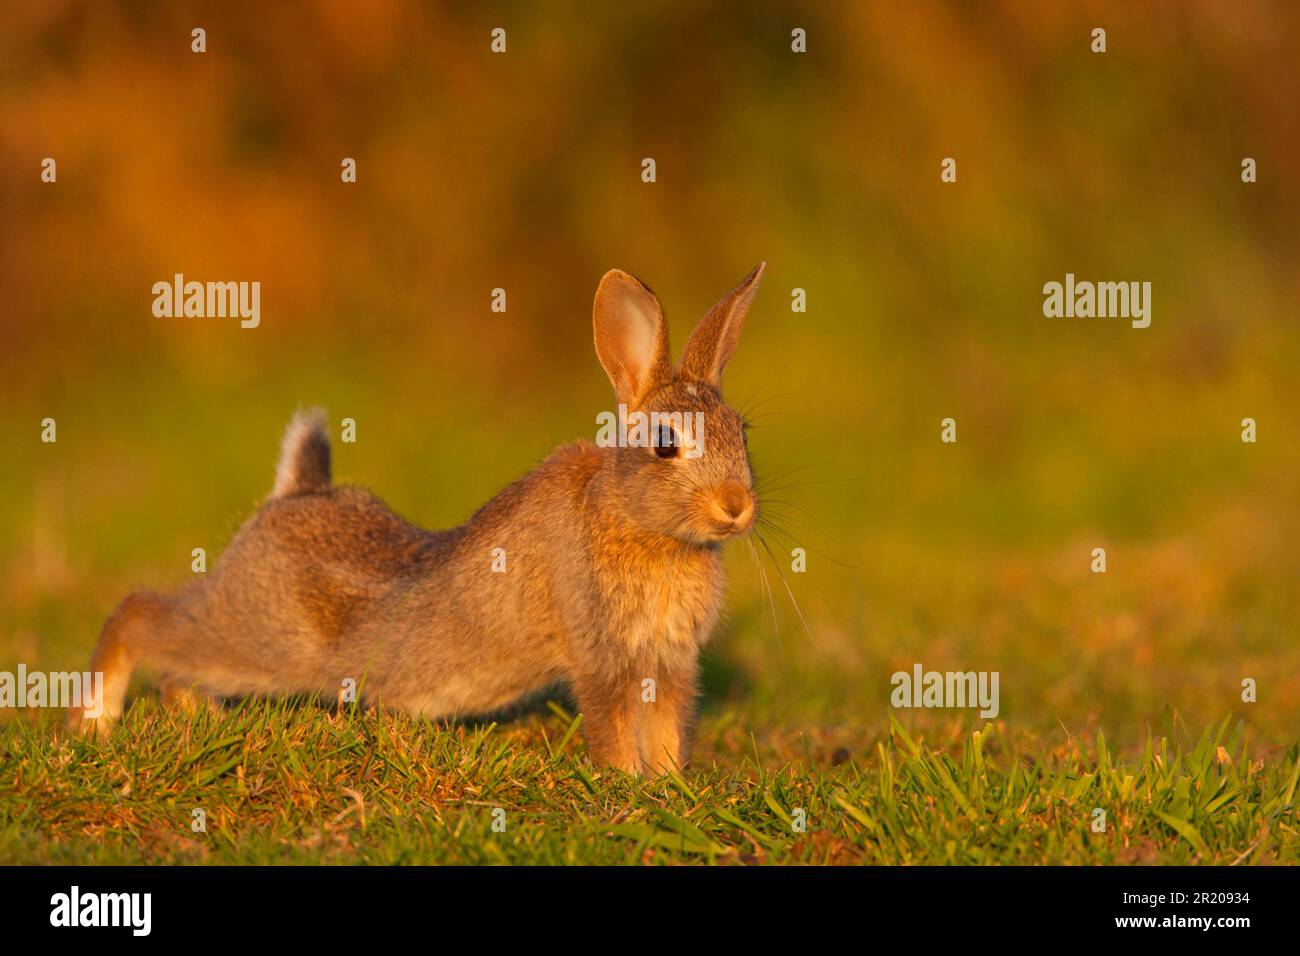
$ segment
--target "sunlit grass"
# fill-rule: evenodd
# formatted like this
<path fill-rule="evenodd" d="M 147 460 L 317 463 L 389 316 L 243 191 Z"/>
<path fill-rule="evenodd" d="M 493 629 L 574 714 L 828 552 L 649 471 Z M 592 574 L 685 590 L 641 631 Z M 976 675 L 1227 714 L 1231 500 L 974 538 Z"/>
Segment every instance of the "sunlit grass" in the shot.
<path fill-rule="evenodd" d="M 864 863 L 901 864 L 1296 863 L 1300 856 L 1294 800 L 1300 773 L 1300 747 L 1259 748 L 1227 720 L 1193 740 L 1153 736 L 1133 755 L 1113 754 L 1103 736 L 1030 738 L 995 722 L 974 731 L 938 731 L 940 739 L 910 734 L 897 724 L 870 741 L 834 731 L 781 736 L 745 727 L 731 711 L 705 720 L 696 766 L 662 779 L 640 780 L 589 766 L 580 737 L 580 720 L 557 705 L 508 725 L 437 725 L 374 712 L 330 711 L 302 702 L 247 702 L 217 715 L 176 716 L 142 697 L 110 740 L 94 742 L 11 720 L 0 729 L 0 862 L 121 863 Z M 205 831 L 194 831 L 195 809 L 205 812 Z M 1098 809 L 1105 811 L 1105 831 L 1094 830 Z"/>

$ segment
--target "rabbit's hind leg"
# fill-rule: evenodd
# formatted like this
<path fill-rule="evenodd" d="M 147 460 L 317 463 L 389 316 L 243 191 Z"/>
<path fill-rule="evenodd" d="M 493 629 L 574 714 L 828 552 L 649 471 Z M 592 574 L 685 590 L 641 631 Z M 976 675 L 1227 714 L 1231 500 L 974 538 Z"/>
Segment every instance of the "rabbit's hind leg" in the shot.
<path fill-rule="evenodd" d="M 189 683 L 179 676 L 170 675 L 161 682 L 160 693 L 163 705 L 169 710 L 183 714 L 192 715 L 205 708 L 212 713 L 217 714 L 221 713 L 221 707 L 216 698 L 193 683 Z"/>
<path fill-rule="evenodd" d="M 82 707 L 71 709 L 68 722 L 73 728 L 95 735 L 103 734 L 120 718 L 131 675 L 137 664 L 154 656 L 151 650 L 160 645 L 174 645 L 181 635 L 183 621 L 171 601 L 153 592 L 138 591 L 125 598 L 105 623 L 90 664 L 93 686 L 103 687 L 99 694 L 89 694 Z"/>

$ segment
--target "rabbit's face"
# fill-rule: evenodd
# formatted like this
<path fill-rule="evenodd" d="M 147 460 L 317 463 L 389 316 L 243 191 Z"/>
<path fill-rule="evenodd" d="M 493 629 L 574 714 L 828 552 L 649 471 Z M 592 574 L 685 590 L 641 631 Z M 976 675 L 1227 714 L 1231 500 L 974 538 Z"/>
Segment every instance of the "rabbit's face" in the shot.
<path fill-rule="evenodd" d="M 743 421 L 737 412 L 724 402 L 715 388 L 699 382 L 676 381 L 651 393 L 641 407 L 650 420 L 649 441 L 618 449 L 617 465 L 625 510 L 645 530 L 692 544 L 709 544 L 747 533 L 753 526 L 758 510 Z"/>
<path fill-rule="evenodd" d="M 649 417 L 644 439 L 612 449 L 623 511 L 648 532 L 707 547 L 752 529 L 758 510 L 742 418 L 720 398 L 721 374 L 733 355 L 765 266 L 762 262 L 743 281 L 707 312 L 691 333 L 676 369 L 671 362 L 666 318 L 659 300 L 647 286 L 628 274 L 614 269 L 601 278 L 593 308 L 594 347 L 621 407 Z"/>

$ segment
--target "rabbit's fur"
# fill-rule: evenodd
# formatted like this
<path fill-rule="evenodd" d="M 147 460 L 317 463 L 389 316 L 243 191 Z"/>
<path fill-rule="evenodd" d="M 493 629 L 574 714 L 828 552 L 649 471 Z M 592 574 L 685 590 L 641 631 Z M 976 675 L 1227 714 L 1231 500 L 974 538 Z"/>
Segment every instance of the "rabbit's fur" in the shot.
<path fill-rule="evenodd" d="M 430 532 L 406 522 L 364 489 L 332 486 L 326 422 L 320 412 L 298 413 L 286 433 L 272 495 L 236 534 L 218 567 L 171 597 L 141 591 L 128 596 L 105 624 L 91 667 L 105 675 L 102 717 L 72 717 L 96 732 L 120 716 L 131 670 L 142 662 L 164 673 L 164 698 L 192 699 L 192 688 L 212 695 L 335 693 L 351 677 L 364 700 L 432 718 L 490 714 L 551 683 L 569 684 L 584 715 L 583 726 L 593 758 L 625 771 L 658 773 L 686 763 L 697 692 L 697 656 L 719 617 L 724 591 L 720 543 L 751 528 L 757 507 L 741 418 L 722 399 L 718 387 L 764 269 L 762 264 L 700 320 L 674 370 L 662 307 L 651 291 L 628 274 L 611 270 L 598 285 L 593 312 L 596 351 L 620 401 L 631 410 L 704 413 L 703 455 L 664 458 L 652 447 L 599 447 L 584 440 L 565 445 L 455 529 Z"/>

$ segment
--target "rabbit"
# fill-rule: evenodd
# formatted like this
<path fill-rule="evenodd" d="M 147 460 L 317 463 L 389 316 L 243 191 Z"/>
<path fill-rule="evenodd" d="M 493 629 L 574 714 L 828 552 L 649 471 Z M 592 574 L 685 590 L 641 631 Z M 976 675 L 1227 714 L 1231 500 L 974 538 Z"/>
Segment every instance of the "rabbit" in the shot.
<path fill-rule="evenodd" d="M 437 720 L 495 713 L 546 687 L 567 683 L 584 717 L 582 726 L 593 762 L 634 774 L 661 774 L 686 765 L 693 737 L 700 653 L 724 608 L 723 543 L 752 529 L 758 508 L 743 419 L 720 396 L 720 379 L 737 343 L 766 264 L 761 263 L 697 323 L 674 369 L 663 307 L 651 289 L 624 271 L 611 270 L 600 280 L 593 306 L 594 347 L 619 403 L 630 412 L 703 413 L 696 455 L 683 454 L 684 439 L 668 424 L 648 441 L 607 448 L 584 440 L 564 445 L 453 530 L 428 531 L 405 521 L 365 489 L 333 485 L 326 419 L 320 410 L 299 411 L 286 429 L 272 492 L 236 534 L 213 571 L 169 597 L 143 590 L 125 597 L 103 627 L 90 667 L 104 675 L 102 700 L 68 718 L 75 727 L 100 734 L 120 717 L 131 671 L 143 663 L 161 672 L 164 703 L 192 707 L 202 695 L 227 696 L 336 693 L 351 677 L 363 702 Z"/>

